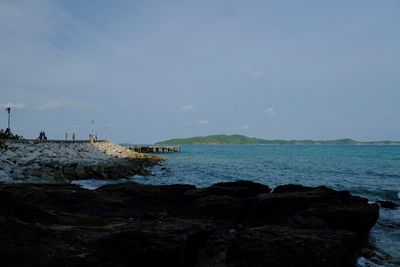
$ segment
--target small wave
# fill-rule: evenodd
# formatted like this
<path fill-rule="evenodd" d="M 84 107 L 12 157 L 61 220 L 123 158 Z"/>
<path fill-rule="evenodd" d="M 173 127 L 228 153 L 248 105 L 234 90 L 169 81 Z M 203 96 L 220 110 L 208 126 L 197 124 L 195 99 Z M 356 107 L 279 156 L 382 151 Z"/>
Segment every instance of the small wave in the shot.
<path fill-rule="evenodd" d="M 400 262 L 396 260 L 392 260 L 386 261 L 383 263 L 376 263 L 363 257 L 358 257 L 357 260 L 356 265 L 359 267 L 398 267 L 400 263 Z"/>
<path fill-rule="evenodd" d="M 352 192 L 352 193 L 366 197 L 371 200 L 381 200 L 398 201 L 400 198 L 400 191 L 396 190 L 384 189 L 361 188 L 353 188 L 349 190 Z"/>
<path fill-rule="evenodd" d="M 369 175 L 378 177 L 383 178 L 399 178 L 399 175 L 398 174 L 394 174 L 378 172 L 369 170 L 364 172 L 365 175 Z"/>
<path fill-rule="evenodd" d="M 80 187 L 91 190 L 94 190 L 104 185 L 120 183 L 125 183 L 129 181 L 128 179 L 107 180 L 100 180 L 90 179 L 88 180 L 75 180 L 70 183 L 75 184 L 80 186 Z"/>
<path fill-rule="evenodd" d="M 357 261 L 356 263 L 358 267 L 380 267 L 385 265 L 383 265 L 377 264 L 363 257 L 359 257 L 358 259 L 357 257 Z"/>
<path fill-rule="evenodd" d="M 367 254 L 361 255 L 357 258 L 356 262 L 356 266 L 361 267 L 379 267 L 383 266 L 388 267 L 392 267 L 399 266 L 399 261 L 391 256 L 390 254 L 383 250 L 375 247 L 375 248 L 370 247 L 366 249 Z"/>

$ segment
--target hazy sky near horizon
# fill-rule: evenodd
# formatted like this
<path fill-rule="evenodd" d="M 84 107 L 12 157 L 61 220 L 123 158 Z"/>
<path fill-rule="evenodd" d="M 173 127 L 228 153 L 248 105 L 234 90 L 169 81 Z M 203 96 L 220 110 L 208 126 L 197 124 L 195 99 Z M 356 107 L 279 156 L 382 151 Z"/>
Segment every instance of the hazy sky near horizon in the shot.
<path fill-rule="evenodd" d="M 87 138 L 94 118 L 94 129 L 103 137 L 107 127 L 111 140 L 116 142 L 149 143 L 170 138 L 222 133 L 231 134 L 235 133 L 270 139 L 324 139 L 351 138 L 362 140 L 400 139 L 400 0 L 285 1 L 204 0 L 174 1 L 147 1 L 0 0 L 0 128 L 6 128 L 5 105 L 12 105 L 12 129 L 28 138 L 36 138 L 40 130 L 45 130 L 49 138 L 63 138 L 66 132 L 75 132 L 78 138 Z"/>

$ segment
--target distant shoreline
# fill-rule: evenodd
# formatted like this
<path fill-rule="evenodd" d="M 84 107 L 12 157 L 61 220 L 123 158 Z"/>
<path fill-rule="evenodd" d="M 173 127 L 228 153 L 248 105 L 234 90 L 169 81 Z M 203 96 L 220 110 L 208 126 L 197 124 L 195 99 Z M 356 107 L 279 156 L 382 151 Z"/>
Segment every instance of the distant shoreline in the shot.
<path fill-rule="evenodd" d="M 186 138 L 178 138 L 161 141 L 154 144 L 164 145 L 169 144 L 167 145 L 202 144 L 228 144 L 247 144 L 280 145 L 400 145 L 400 141 L 391 141 L 387 140 L 381 141 L 359 141 L 351 139 L 320 140 L 280 140 L 282 139 L 274 140 L 269 140 L 241 135 L 211 135 L 207 136 L 201 136 Z"/>
<path fill-rule="evenodd" d="M 161 145 L 199 145 L 204 146 L 211 145 L 209 146 L 216 145 L 236 146 L 244 145 L 265 146 L 335 146 L 339 145 L 346 146 L 400 146 L 400 143 L 370 143 L 348 144 L 342 144 L 338 143 L 324 144 L 317 143 L 313 144 L 300 143 L 296 144 L 289 144 L 291 143 L 283 144 L 266 144 L 258 143 L 260 144 L 250 143 L 198 143 L 178 143 L 180 144 L 172 143 L 156 143 L 154 144 Z"/>

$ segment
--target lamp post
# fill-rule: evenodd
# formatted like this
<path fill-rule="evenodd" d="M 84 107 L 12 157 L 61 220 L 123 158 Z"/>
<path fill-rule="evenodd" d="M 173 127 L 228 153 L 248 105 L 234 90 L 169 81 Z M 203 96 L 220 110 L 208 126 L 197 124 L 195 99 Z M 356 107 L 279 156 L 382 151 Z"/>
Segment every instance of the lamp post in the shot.
<path fill-rule="evenodd" d="M 8 125 L 7 129 L 10 129 L 10 119 L 11 107 L 6 107 L 6 110 L 8 114 Z"/>
<path fill-rule="evenodd" d="M 94 119 L 92 119 L 91 124 L 91 137 L 93 141 L 94 133 Z"/>

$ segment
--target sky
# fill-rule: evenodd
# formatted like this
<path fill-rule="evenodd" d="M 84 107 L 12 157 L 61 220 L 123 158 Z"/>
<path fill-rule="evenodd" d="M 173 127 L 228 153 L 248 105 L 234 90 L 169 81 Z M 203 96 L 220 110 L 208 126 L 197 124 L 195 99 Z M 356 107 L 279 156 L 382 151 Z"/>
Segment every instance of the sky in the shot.
<path fill-rule="evenodd" d="M 350 138 L 361 140 L 400 140 L 400 0 L 340 0 L 332 1 L 302 0 L 291 1 L 237 0 L 128 1 L 122 0 L 109 1 L 43 0 L 0 0 L 0 128 L 7 128 L 7 114 L 4 108 L 11 105 L 11 129 L 27 138 L 36 138 L 42 129 L 50 139 L 65 138 L 65 133 L 75 133 L 78 138 L 87 138 L 92 128 L 102 139 L 107 135 L 113 142 L 150 143 L 171 138 L 216 134 L 241 134 L 268 139 L 327 139 Z"/>

